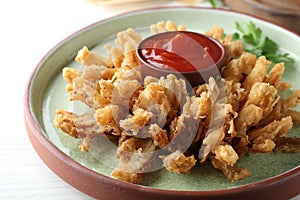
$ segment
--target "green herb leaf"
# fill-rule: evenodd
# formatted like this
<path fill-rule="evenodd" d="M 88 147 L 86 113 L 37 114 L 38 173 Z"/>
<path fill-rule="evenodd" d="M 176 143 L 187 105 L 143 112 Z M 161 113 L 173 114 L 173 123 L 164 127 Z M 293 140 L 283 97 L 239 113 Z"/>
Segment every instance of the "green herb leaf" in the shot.
<path fill-rule="evenodd" d="M 272 40 L 268 37 L 266 37 L 263 42 L 261 48 L 263 52 L 263 54 L 276 54 L 276 53 L 279 49 L 277 44 Z"/>
<path fill-rule="evenodd" d="M 254 23 L 250 21 L 248 24 L 242 24 L 237 22 L 236 25 L 237 30 L 238 30 L 244 35 L 242 36 L 246 43 L 254 45 L 258 45 L 260 41 L 262 31 L 261 29 L 256 27 Z"/>
<path fill-rule="evenodd" d="M 240 39 L 240 35 L 238 33 L 234 33 L 233 35 L 232 33 L 232 39 L 235 40 L 239 40 Z"/>
<path fill-rule="evenodd" d="M 213 8 L 216 8 L 217 6 L 217 0 L 209 0 L 209 1 Z"/>
<path fill-rule="evenodd" d="M 266 58 L 274 63 L 284 62 L 286 66 L 292 66 L 295 62 L 293 58 L 291 58 L 289 54 L 285 53 L 281 54 L 277 43 L 268 37 L 262 37 L 262 30 L 258 27 L 251 21 L 248 23 L 235 22 L 236 27 L 236 29 L 241 33 L 241 37 L 238 33 L 233 33 L 232 38 L 237 40 L 241 39 L 244 45 L 244 49 L 249 52 L 257 56 L 258 57 L 263 55 L 267 57 Z"/>

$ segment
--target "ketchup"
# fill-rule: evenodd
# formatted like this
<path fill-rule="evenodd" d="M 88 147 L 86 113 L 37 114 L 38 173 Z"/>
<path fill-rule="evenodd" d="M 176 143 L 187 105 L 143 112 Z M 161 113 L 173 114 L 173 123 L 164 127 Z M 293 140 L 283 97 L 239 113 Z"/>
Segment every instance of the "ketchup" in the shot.
<path fill-rule="evenodd" d="M 154 67 L 159 68 L 163 70 L 169 71 L 188 72 L 198 71 L 206 68 L 215 64 L 219 62 L 223 55 L 221 49 L 220 44 L 215 41 L 207 36 L 192 32 L 184 31 L 173 31 L 159 34 L 152 36 L 146 39 L 139 45 L 138 52 L 142 60 L 147 63 Z"/>

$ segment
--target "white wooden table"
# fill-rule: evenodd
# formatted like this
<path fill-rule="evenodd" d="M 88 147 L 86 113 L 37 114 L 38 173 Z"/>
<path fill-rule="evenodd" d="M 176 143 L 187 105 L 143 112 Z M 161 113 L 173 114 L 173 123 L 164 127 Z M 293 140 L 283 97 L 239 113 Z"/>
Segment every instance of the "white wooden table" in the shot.
<path fill-rule="evenodd" d="M 44 199 L 74 199 L 78 200 L 83 199 L 93 199 L 75 189 L 52 172 L 40 159 L 32 147 L 25 130 L 23 119 L 23 96 L 26 83 L 31 72 L 42 57 L 55 45 L 63 39 L 78 30 L 90 24 L 105 18 L 130 10 L 138 9 L 135 5 L 118 7 L 119 8 L 103 7 L 95 6 L 85 0 L 17 0 L 13 1 L 1 1 L 0 6 L 0 21 L 1 31 L 0 38 L 1 74 L 0 81 L 1 87 L 0 94 L 0 113 L 1 117 L 0 142 L 0 199 Z M 161 6 L 161 1 L 152 1 L 153 2 L 142 7 Z M 180 5 L 179 2 L 168 1 L 164 5 Z M 203 6 L 211 6 L 207 3 L 204 3 Z"/>

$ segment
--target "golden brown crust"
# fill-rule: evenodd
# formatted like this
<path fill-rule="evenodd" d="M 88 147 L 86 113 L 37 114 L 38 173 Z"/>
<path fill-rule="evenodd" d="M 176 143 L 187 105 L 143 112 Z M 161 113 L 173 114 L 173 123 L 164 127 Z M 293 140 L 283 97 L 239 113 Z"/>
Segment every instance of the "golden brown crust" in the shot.
<path fill-rule="evenodd" d="M 217 159 L 213 159 L 212 162 L 213 166 L 218 169 L 222 171 L 226 176 L 229 180 L 234 181 L 240 180 L 245 178 L 249 176 L 250 176 L 250 172 L 246 169 L 242 167 L 240 167 L 236 165 L 232 166 L 230 165 L 226 165 L 226 164 L 222 162 Z"/>
<path fill-rule="evenodd" d="M 141 35 L 130 28 L 118 34 L 114 45 L 107 44 L 108 58 L 103 58 L 95 52 L 91 51 L 84 47 L 78 53 L 76 60 L 84 66 L 80 69 L 64 68 L 63 76 L 67 83 L 67 90 L 69 94 L 69 100 L 82 102 L 90 107 L 91 112 L 81 115 L 62 110 L 56 110 L 54 126 L 72 137 L 82 138 L 82 142 L 78 149 L 82 151 L 89 151 L 92 138 L 100 135 L 118 142 L 117 157 L 119 161 L 116 167 L 111 174 L 116 179 L 134 183 L 140 183 L 143 175 L 158 159 L 167 170 L 179 173 L 189 173 L 197 163 L 211 162 L 215 168 L 220 170 L 232 181 L 239 180 L 251 175 L 247 169 L 237 166 L 237 162 L 243 155 L 257 152 L 266 153 L 273 151 L 292 152 L 299 152 L 299 138 L 289 138 L 285 136 L 293 126 L 293 122 L 300 123 L 300 113 L 296 109 L 300 102 L 300 90 L 296 90 L 284 99 L 278 93 L 291 88 L 291 84 L 282 81 L 284 70 L 284 63 L 278 63 L 268 72 L 270 63 L 264 55 L 258 58 L 254 55 L 244 51 L 241 41 L 233 40 L 230 34 L 224 37 L 224 30 L 220 27 L 216 27 L 205 33 L 218 40 L 225 46 L 227 62 L 221 73 L 223 78 L 210 78 L 207 84 L 200 85 L 194 88 L 195 95 L 187 92 L 185 81 L 173 75 L 159 78 L 147 77 L 142 81 L 141 74 L 137 69 L 138 63 L 135 51 L 141 40 Z M 151 26 L 153 33 L 178 30 L 187 30 L 184 26 L 177 26 L 171 21 L 157 23 Z"/>
<path fill-rule="evenodd" d="M 163 166 L 169 171 L 175 172 L 179 174 L 182 173 L 190 173 L 191 170 L 194 165 L 195 167 L 196 161 L 196 160 L 194 156 L 193 155 L 186 157 L 188 156 L 186 156 L 178 150 L 166 156 L 162 156 L 163 162 Z"/>

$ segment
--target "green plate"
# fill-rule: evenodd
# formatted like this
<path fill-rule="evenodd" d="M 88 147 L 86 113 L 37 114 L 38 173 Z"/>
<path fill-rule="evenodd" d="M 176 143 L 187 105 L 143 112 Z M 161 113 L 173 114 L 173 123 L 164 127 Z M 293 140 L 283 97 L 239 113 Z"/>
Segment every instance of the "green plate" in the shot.
<path fill-rule="evenodd" d="M 145 10 L 115 17 L 89 26 L 79 31 L 63 41 L 50 51 L 38 66 L 31 83 L 29 104 L 32 114 L 43 132 L 50 142 L 72 159 L 91 170 L 109 177 L 112 168 L 100 162 L 88 153 L 83 153 L 78 150 L 78 146 L 82 140 L 75 139 L 54 128 L 53 124 L 55 112 L 57 108 L 72 111 L 74 107 L 72 102 L 67 101 L 68 95 L 65 89 L 66 84 L 62 76 L 62 69 L 67 66 L 76 68 L 81 66 L 73 61 L 79 49 L 84 46 L 104 53 L 103 44 L 111 40 L 106 40 L 119 32 L 129 27 L 136 28 L 143 28 L 162 20 L 172 20 L 177 24 L 183 24 L 191 31 L 203 32 L 212 29 L 214 25 L 218 25 L 224 28 L 225 32 L 229 34 L 235 32 L 235 22 L 248 23 L 250 20 L 263 30 L 263 34 L 270 37 L 279 44 L 281 50 L 287 52 L 294 58 L 296 62 L 294 67 L 287 68 L 284 75 L 284 80 L 287 80 L 293 84 L 292 90 L 300 86 L 300 68 L 296 66 L 300 65 L 300 37 L 288 31 L 283 28 L 249 16 L 224 10 L 190 8 L 168 8 Z M 250 170 L 252 175 L 240 181 L 232 182 L 228 181 L 224 175 L 209 164 L 199 165 L 192 170 L 191 174 L 182 174 L 170 173 L 163 169 L 145 174 L 142 185 L 154 188 L 173 190 L 202 191 L 207 191 L 233 188 L 258 182 L 278 176 L 292 170 L 299 170 L 300 158 L 300 153 L 270 153 L 268 154 L 256 154 L 242 157 L 238 162 L 239 165 L 245 167 Z M 299 136 L 299 128 L 295 127 L 289 134 Z"/>

